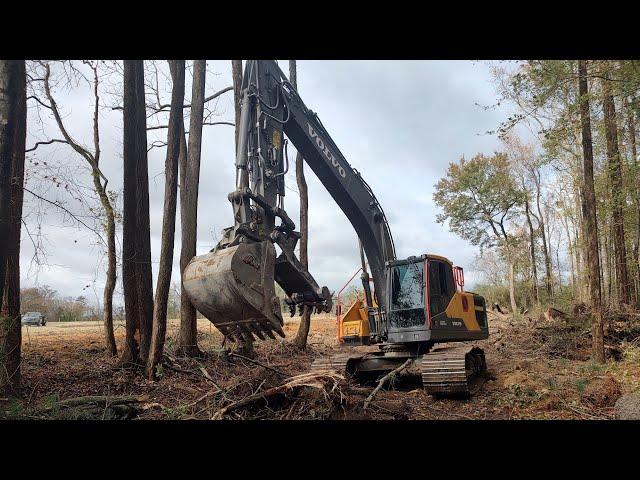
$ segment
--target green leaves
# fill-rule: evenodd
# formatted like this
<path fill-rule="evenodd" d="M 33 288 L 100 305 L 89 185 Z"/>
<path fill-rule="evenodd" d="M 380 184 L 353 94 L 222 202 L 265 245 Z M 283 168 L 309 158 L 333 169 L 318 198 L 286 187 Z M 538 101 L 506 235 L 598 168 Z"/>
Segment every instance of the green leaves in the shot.
<path fill-rule="evenodd" d="M 497 152 L 490 156 L 478 154 L 468 161 L 462 157 L 459 163 L 450 164 L 446 175 L 435 186 L 434 201 L 444 212 L 437 215 L 437 221 L 443 224 L 448 221 L 450 230 L 475 245 L 487 247 L 510 243 L 514 240 L 509 234 L 507 225 L 520 214 L 520 206 L 524 203 L 525 193 L 517 185 L 511 173 L 508 157 L 503 153 Z"/>

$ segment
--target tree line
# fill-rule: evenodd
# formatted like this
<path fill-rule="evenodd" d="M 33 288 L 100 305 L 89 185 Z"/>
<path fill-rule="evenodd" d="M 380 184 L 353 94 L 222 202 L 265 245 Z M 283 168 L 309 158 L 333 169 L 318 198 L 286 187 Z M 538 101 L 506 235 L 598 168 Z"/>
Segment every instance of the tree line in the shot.
<path fill-rule="evenodd" d="M 611 60 L 534 61 L 498 62 L 490 66 L 499 101 L 488 109 L 507 104 L 515 112 L 489 133 L 498 135 L 502 142 L 501 148 L 489 155 L 483 153 L 451 163 L 445 175 L 435 186 L 434 200 L 441 210 L 437 221 L 447 224 L 452 231 L 482 249 L 476 265 L 483 274 L 483 283 L 477 287 L 487 295 L 508 302 L 515 315 L 526 308 L 551 304 L 589 306 L 592 317 L 593 357 L 604 362 L 604 314 L 608 311 L 636 310 L 640 305 L 640 170 L 638 166 L 637 136 L 640 107 L 640 62 Z"/>

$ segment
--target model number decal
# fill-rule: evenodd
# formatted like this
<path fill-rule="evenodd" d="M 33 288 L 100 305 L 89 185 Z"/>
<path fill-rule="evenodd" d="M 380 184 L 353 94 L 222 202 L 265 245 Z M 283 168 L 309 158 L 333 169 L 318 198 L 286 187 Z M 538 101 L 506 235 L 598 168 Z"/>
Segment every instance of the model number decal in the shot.
<path fill-rule="evenodd" d="M 308 127 L 309 134 L 313 140 L 314 138 L 317 145 L 323 152 L 325 156 L 331 163 L 333 167 L 337 169 L 341 177 L 346 178 L 346 173 L 344 169 L 338 161 L 330 151 L 324 141 L 319 137 L 317 133 L 313 128 L 310 123 L 307 123 Z"/>

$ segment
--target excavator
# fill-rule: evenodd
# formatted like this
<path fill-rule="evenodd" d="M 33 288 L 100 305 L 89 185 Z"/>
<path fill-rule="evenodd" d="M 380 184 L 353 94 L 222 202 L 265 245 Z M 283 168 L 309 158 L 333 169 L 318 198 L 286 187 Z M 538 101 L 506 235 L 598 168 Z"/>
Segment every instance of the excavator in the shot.
<path fill-rule="evenodd" d="M 233 208 L 234 225 L 223 230 L 221 239 L 209 253 L 194 257 L 184 270 L 182 279 L 185 291 L 194 306 L 231 342 L 246 342 L 280 336 L 284 338 L 282 308 L 287 306 L 292 316 L 307 309 L 313 313 L 331 312 L 333 305 L 332 294 L 326 286 L 321 287 L 296 256 L 295 249 L 301 236 L 285 210 L 285 175 L 289 170 L 288 143 L 292 143 L 355 229 L 360 242 L 364 299 L 352 312 L 342 316 L 340 342 L 351 351 L 316 360 L 311 370 L 330 369 L 354 376 L 389 373 L 409 361 L 420 371 L 423 386 L 427 393 L 440 396 L 471 395 L 486 367 L 483 349 L 466 343 L 487 339 L 489 334 L 485 300 L 482 296 L 463 290 L 464 272 L 444 257 L 431 254 L 397 258 L 389 224 L 380 203 L 360 173 L 348 163 L 324 127 L 317 114 L 308 107 L 274 60 L 248 60 L 246 64 L 241 87 L 241 111 L 238 131 L 235 189 L 227 196 Z M 275 293 L 276 281 L 286 295 L 283 303 Z"/>

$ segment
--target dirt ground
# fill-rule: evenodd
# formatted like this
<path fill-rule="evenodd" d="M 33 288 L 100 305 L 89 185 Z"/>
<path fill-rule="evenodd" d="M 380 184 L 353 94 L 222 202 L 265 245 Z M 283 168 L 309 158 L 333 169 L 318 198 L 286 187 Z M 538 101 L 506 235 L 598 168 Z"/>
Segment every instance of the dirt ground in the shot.
<path fill-rule="evenodd" d="M 424 393 L 417 375 L 406 374 L 379 392 L 366 410 L 362 405 L 375 386 L 335 377 L 315 378 L 304 376 L 315 358 L 346 350 L 337 343 L 335 316 L 313 316 L 308 348 L 303 352 L 290 344 L 300 319 L 287 319 L 285 326 L 286 339 L 256 342 L 254 362 L 225 353 L 222 335 L 206 320 L 199 320 L 199 345 L 206 355 L 198 360 L 175 355 L 175 341 L 179 321 L 169 322 L 165 361 L 158 369 L 159 381 L 146 381 L 141 371 L 119 368 L 116 359 L 107 357 L 100 322 L 49 323 L 44 327 L 23 327 L 23 389 L 21 397 L 0 399 L 0 418 L 38 418 L 239 419 L 612 419 L 614 402 L 623 394 L 640 389 L 640 320 L 637 316 L 611 320 L 607 342 L 610 358 L 605 366 L 589 360 L 590 340 L 588 318 L 546 320 L 542 317 L 513 319 L 499 315 L 490 315 L 490 339 L 476 343 L 486 351 L 488 375 L 479 391 L 470 399 L 437 399 Z M 77 405 L 73 399 L 89 396 L 107 396 L 110 400 Z M 124 325 L 116 325 L 116 338 L 120 349 L 124 339 Z M 265 393 L 288 382 L 288 386 L 271 395 Z"/>

